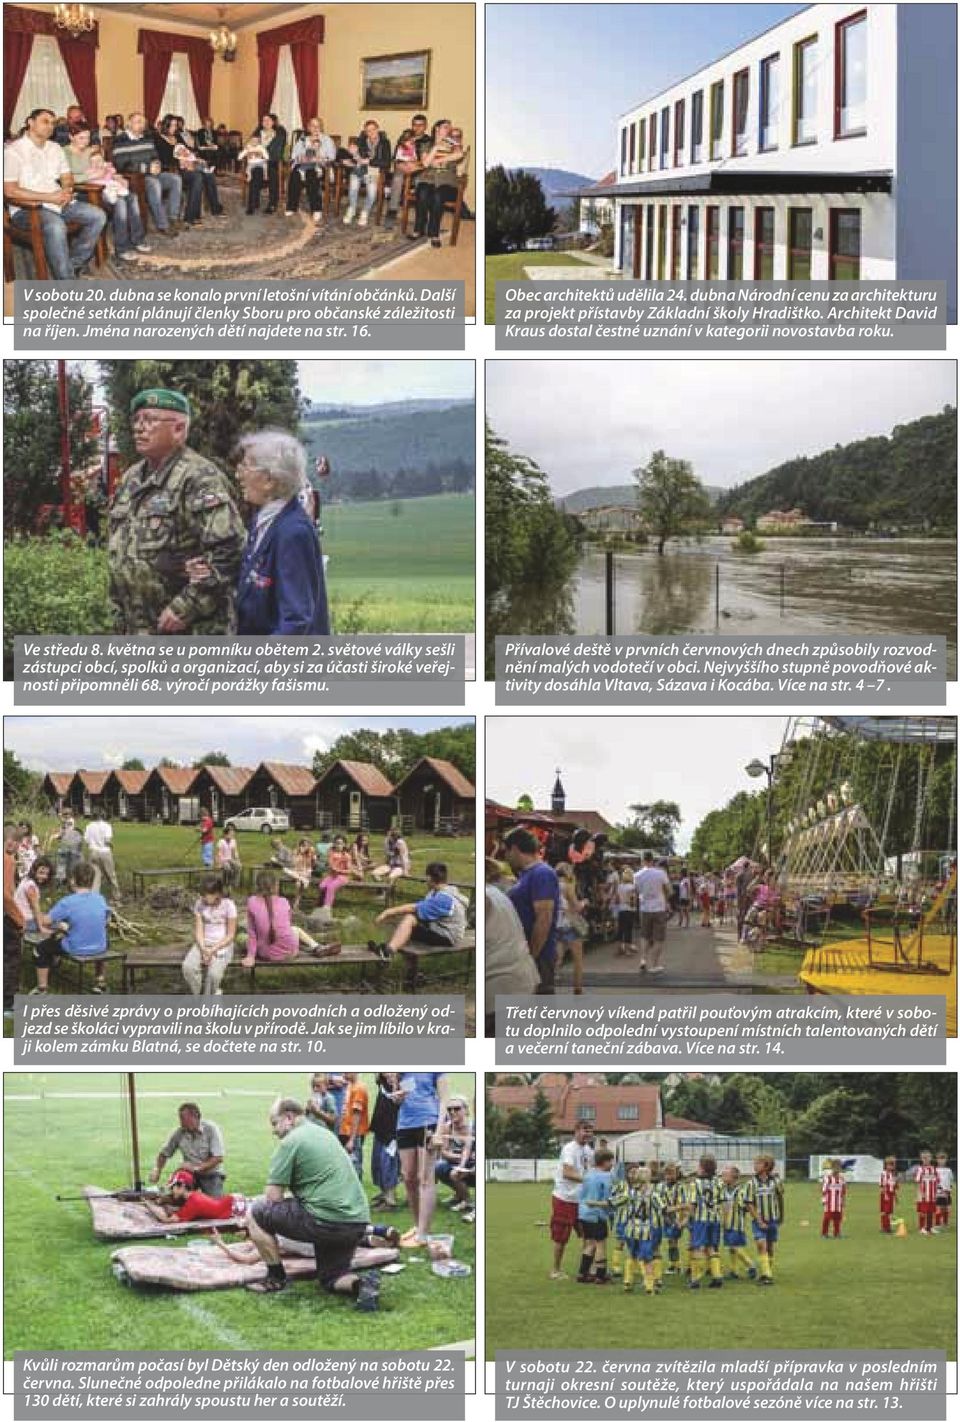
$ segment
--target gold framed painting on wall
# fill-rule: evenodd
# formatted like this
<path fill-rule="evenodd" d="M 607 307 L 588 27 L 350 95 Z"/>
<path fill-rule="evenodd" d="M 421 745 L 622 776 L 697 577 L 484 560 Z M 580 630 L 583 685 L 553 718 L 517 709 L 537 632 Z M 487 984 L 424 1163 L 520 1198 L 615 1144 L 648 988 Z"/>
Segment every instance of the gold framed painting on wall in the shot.
<path fill-rule="evenodd" d="M 365 110 L 426 108 L 428 104 L 429 69 L 431 52 L 428 48 L 409 52 L 361 58 L 361 78 L 360 107 Z"/>

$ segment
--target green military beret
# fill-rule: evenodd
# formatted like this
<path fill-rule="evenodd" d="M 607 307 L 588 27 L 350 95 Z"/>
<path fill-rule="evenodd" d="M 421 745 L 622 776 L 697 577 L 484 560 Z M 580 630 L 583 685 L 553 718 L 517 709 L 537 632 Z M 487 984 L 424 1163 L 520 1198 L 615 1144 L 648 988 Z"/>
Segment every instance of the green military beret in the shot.
<path fill-rule="evenodd" d="M 168 410 L 192 418 L 192 410 L 188 397 L 177 391 L 160 388 L 139 391 L 132 400 L 129 412 L 132 417 L 141 408 Z"/>

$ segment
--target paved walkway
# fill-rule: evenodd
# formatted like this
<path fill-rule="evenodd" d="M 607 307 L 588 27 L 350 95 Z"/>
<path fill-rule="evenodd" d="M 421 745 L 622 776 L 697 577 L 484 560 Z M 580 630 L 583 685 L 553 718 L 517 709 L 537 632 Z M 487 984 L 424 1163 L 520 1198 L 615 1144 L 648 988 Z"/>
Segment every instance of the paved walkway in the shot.
<path fill-rule="evenodd" d="M 755 973 L 753 955 L 747 947 L 739 944 L 733 924 L 702 929 L 694 918 L 689 928 L 681 930 L 674 921 L 668 926 L 662 973 L 651 976 L 641 972 L 639 956 L 620 956 L 617 942 L 599 944 L 587 950 L 585 958 L 584 985 L 586 990 L 594 992 L 621 992 L 625 989 L 647 991 L 686 992 L 690 991 L 769 992 L 798 991 L 796 977 Z M 558 990 L 567 991 L 573 985 L 569 961 L 558 977 Z"/>

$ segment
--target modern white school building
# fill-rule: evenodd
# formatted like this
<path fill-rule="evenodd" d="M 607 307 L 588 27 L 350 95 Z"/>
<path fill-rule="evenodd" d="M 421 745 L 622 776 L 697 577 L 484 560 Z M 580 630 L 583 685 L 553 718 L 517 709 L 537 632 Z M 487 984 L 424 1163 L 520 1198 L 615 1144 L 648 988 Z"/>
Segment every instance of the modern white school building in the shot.
<path fill-rule="evenodd" d="M 886 278 L 948 281 L 948 307 L 955 308 L 956 240 L 956 11 L 953 5 L 919 3 L 813 4 L 633 109 L 617 121 L 615 266 L 624 276 L 648 280 L 742 279 L 849 280 Z M 679 26 L 687 7 L 675 7 Z"/>

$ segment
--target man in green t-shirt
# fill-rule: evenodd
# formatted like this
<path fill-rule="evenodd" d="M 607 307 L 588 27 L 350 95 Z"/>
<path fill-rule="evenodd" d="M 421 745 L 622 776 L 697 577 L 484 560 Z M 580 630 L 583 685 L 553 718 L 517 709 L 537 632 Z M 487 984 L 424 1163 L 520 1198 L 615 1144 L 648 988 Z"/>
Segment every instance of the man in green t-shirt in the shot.
<path fill-rule="evenodd" d="M 362 1243 L 371 1221 L 367 1199 L 348 1155 L 332 1132 L 317 1129 L 305 1118 L 303 1106 L 290 1098 L 279 1098 L 270 1112 L 270 1126 L 279 1143 L 271 1160 L 264 1195 L 253 1202 L 248 1219 L 249 1235 L 267 1266 L 267 1279 L 250 1287 L 261 1293 L 276 1293 L 289 1283 L 281 1259 L 277 1235 L 313 1244 L 319 1281 L 328 1292 L 353 1296 L 360 1311 L 374 1311 L 378 1306 L 380 1281 L 376 1271 L 354 1272 L 352 1266 L 353 1251 Z"/>

